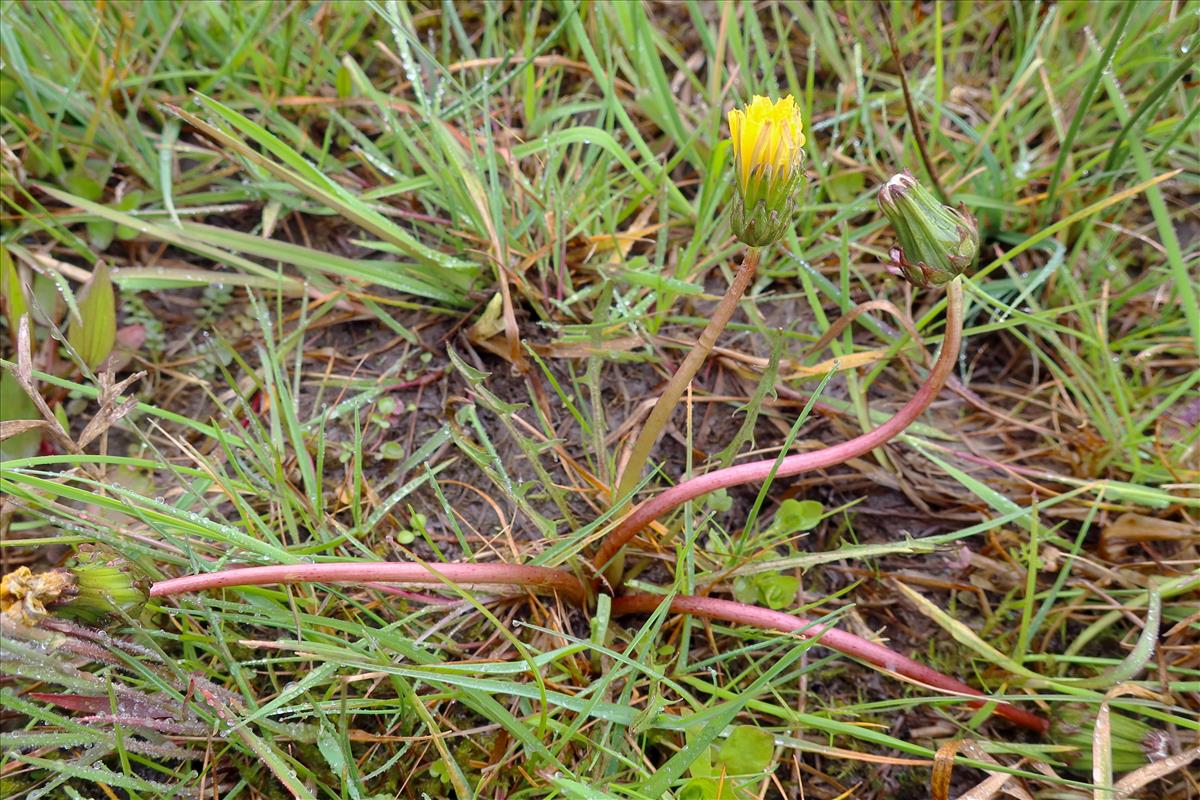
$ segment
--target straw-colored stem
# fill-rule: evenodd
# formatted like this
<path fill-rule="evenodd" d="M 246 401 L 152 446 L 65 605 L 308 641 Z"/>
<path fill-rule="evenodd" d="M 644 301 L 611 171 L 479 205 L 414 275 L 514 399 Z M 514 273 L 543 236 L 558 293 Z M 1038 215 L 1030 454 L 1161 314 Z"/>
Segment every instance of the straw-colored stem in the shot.
<path fill-rule="evenodd" d="M 620 475 L 613 501 L 622 502 L 639 482 L 652 450 L 690 383 L 713 349 L 717 339 L 728 323 L 755 274 L 760 256 L 759 248 L 752 247 L 747 250 L 732 282 L 697 341 L 672 376 L 652 409 L 633 444 L 629 457 Z M 608 569 L 609 580 L 619 584 L 623 565 L 615 561 Z"/>
<path fill-rule="evenodd" d="M 759 248 L 750 248 L 746 253 L 735 277 L 694 346 L 688 353 L 669 381 L 649 414 L 634 443 L 628 460 L 621 474 L 614 499 L 618 501 L 623 498 L 637 485 L 654 446 L 691 381 L 711 352 L 719 335 L 727 325 L 755 274 L 759 258 Z"/>
<path fill-rule="evenodd" d="M 779 478 L 792 476 L 808 471 L 831 467 L 867 453 L 899 434 L 920 416 L 935 398 L 953 369 L 958 356 L 963 324 L 963 278 L 957 277 L 948 284 L 945 335 L 941 350 L 926 381 L 906 404 L 889 420 L 873 430 L 843 443 L 820 450 L 789 456 L 780 461 L 769 459 L 737 465 L 711 472 L 683 482 L 640 504 L 607 535 L 594 559 L 594 566 L 601 571 L 620 553 L 625 544 L 647 525 L 688 501 L 717 490 L 742 484 L 762 482 L 772 474 Z M 620 585 L 610 580 L 614 592 Z"/>
<path fill-rule="evenodd" d="M 958 695 L 968 695 L 975 698 L 967 701 L 970 706 L 979 707 L 990 701 L 983 692 L 881 645 L 847 632 L 797 616 L 752 605 L 709 597 L 675 596 L 669 605 L 673 612 L 757 627 L 762 629 L 796 634 L 805 638 L 819 639 L 821 645 L 924 685 Z M 613 615 L 651 612 L 662 604 L 664 597 L 650 594 L 632 594 L 613 599 L 612 610 Z M 1048 720 L 1003 702 L 996 702 L 994 710 L 996 714 L 1018 725 L 1043 734 L 1049 730 Z"/>

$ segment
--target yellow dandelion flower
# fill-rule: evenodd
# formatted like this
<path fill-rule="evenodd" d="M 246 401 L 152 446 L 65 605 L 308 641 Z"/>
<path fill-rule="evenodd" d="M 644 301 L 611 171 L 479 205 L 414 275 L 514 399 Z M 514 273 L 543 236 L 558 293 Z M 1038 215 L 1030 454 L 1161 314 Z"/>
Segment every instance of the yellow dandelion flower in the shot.
<path fill-rule="evenodd" d="M 732 109 L 728 115 L 738 196 L 733 213 L 732 223 L 735 234 L 745 243 L 754 246 L 769 244 L 783 235 L 794 207 L 796 191 L 802 178 L 805 139 L 800 111 L 792 95 L 776 101 L 756 95 L 745 109 Z"/>

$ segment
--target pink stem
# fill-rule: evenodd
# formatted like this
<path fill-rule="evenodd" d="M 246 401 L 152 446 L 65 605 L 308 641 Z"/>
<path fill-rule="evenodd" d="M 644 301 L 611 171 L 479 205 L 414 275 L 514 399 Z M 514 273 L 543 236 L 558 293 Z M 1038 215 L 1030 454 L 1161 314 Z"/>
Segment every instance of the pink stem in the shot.
<path fill-rule="evenodd" d="M 440 585 L 446 581 L 470 585 L 509 585 L 526 587 L 536 591 L 557 591 L 581 606 L 586 598 L 585 588 L 575 576 L 566 571 L 544 567 L 502 564 L 446 564 L 432 565 L 390 562 L 348 562 L 334 563 L 279 565 L 240 568 L 183 576 L 154 583 L 149 590 L 151 598 L 230 587 L 298 583 L 399 583 L 429 585 Z"/>
<path fill-rule="evenodd" d="M 676 596 L 669 604 L 673 612 L 752 626 L 764 629 L 798 634 L 805 638 L 819 639 L 821 644 L 839 652 L 923 684 L 953 693 L 985 698 L 985 693 L 885 647 L 836 628 L 813 622 L 809 619 L 738 602 L 706 597 Z M 612 600 L 612 614 L 650 613 L 660 606 L 664 598 L 649 594 L 630 594 Z M 1046 719 L 1006 703 L 996 702 L 995 714 L 1023 727 L 1044 734 L 1050 727 Z M 967 703 L 976 708 L 984 705 L 985 700 L 972 700 Z"/>
<path fill-rule="evenodd" d="M 963 316 L 961 278 L 948 284 L 945 335 L 941 350 L 926 381 L 906 404 L 889 420 L 873 430 L 843 443 L 820 450 L 785 457 L 774 474 L 777 478 L 790 477 L 808 471 L 831 467 L 867 453 L 901 433 L 923 413 L 937 395 L 951 372 L 958 355 L 961 339 Z M 605 538 L 594 559 L 597 572 L 601 572 L 614 556 L 640 531 L 652 522 L 688 501 L 719 489 L 765 480 L 776 466 L 777 459 L 766 459 L 717 470 L 685 481 L 638 505 Z"/>

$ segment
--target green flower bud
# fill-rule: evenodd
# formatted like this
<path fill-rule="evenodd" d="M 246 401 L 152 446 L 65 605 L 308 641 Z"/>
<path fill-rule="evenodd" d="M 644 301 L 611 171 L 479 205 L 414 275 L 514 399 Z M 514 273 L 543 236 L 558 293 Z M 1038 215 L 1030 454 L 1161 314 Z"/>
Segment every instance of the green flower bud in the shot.
<path fill-rule="evenodd" d="M 75 563 L 69 568 L 60 568 L 34 574 L 27 566 L 20 567 L 4 576 L 0 583 L 0 613 L 15 622 L 30 626 L 53 611 L 88 622 L 94 623 L 119 610 L 134 614 L 145 603 L 146 593 L 132 575 L 132 565 L 118 557 L 107 559 L 94 550 L 81 550 Z"/>
<path fill-rule="evenodd" d="M 942 286 L 974 265 L 980 247 L 976 219 L 960 204 L 957 210 L 941 203 L 906 170 L 893 176 L 878 193 L 878 204 L 896 232 L 897 244 L 890 252 L 892 267 L 914 285 L 921 287 Z"/>
<path fill-rule="evenodd" d="M 1167 738 L 1163 732 L 1141 721 L 1113 711 L 1109 716 L 1112 765 L 1115 772 L 1128 772 L 1167 756 Z M 1059 712 L 1051 727 L 1050 738 L 1057 745 L 1076 748 L 1064 757 L 1070 770 L 1085 774 L 1091 773 L 1093 763 L 1093 744 L 1096 716 L 1094 710 L 1085 705 L 1072 705 Z"/>
<path fill-rule="evenodd" d="M 75 579 L 73 589 L 66 597 L 60 607 L 64 614 L 89 623 L 94 623 L 120 610 L 129 615 L 135 615 L 145 603 L 147 595 L 141 580 L 134 579 L 134 566 L 119 556 L 107 558 L 95 551 L 81 551 L 70 571 Z"/>

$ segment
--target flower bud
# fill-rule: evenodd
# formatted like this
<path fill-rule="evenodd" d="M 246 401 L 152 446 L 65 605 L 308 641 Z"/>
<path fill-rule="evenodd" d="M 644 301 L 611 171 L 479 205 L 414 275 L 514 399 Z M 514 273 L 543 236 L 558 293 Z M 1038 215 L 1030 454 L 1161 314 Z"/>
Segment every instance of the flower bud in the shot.
<path fill-rule="evenodd" d="M 897 244 L 890 252 L 893 268 L 918 287 L 942 286 L 971 267 L 978 255 L 979 241 L 976 220 L 961 203 L 957 210 L 941 203 L 906 170 L 893 176 L 878 193 L 878 204 L 896 232 Z"/>
<path fill-rule="evenodd" d="M 748 210 L 740 196 L 735 199 L 730 215 L 731 228 L 739 240 L 748 246 L 757 247 L 768 245 L 780 239 L 789 226 L 795 205 L 789 200 L 782 211 L 769 208 L 762 202 Z"/>
<path fill-rule="evenodd" d="M 120 556 L 106 557 L 97 551 L 81 551 L 71 569 L 75 582 L 73 589 L 60 608 L 64 614 L 86 622 L 94 623 L 119 610 L 130 615 L 136 615 L 145 603 L 147 595 L 143 582 L 134 577 L 135 566 Z"/>
<path fill-rule="evenodd" d="M 787 230 L 796 206 L 797 192 L 802 181 L 805 138 L 801 115 L 792 95 L 773 102 L 766 97 L 755 96 L 746 108 L 730 110 L 728 117 L 733 151 L 737 194 L 731 214 L 730 225 L 736 236 L 748 246 L 764 246 L 778 240 Z"/>
<path fill-rule="evenodd" d="M 1167 738 L 1163 732 L 1137 719 L 1114 712 L 1109 715 L 1110 749 L 1113 769 L 1117 772 L 1128 772 L 1167 756 Z M 1086 774 L 1091 772 L 1093 764 L 1093 739 L 1095 735 L 1096 713 L 1086 705 L 1068 704 L 1055 718 L 1049 735 L 1054 744 L 1074 749 L 1063 758 L 1071 770 Z"/>
<path fill-rule="evenodd" d="M 107 559 L 94 550 L 82 550 L 71 568 L 60 568 L 34 573 L 25 565 L 5 575 L 0 582 L 0 613 L 18 623 L 30 626 L 53 611 L 88 622 L 94 623 L 119 610 L 134 613 L 145 603 L 146 593 L 132 575 L 132 565 L 119 557 Z"/>

